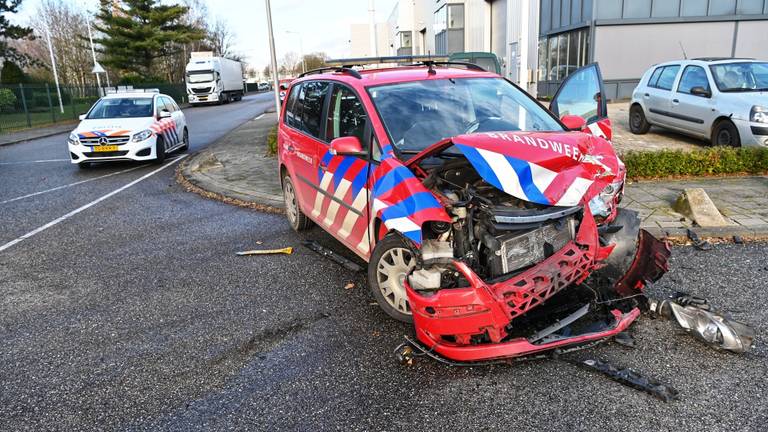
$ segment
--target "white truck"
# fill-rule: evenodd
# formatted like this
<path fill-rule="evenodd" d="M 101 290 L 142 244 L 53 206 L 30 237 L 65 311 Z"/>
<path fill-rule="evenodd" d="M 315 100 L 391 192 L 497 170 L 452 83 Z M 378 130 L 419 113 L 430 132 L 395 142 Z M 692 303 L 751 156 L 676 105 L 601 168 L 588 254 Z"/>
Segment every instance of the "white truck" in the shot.
<path fill-rule="evenodd" d="M 242 99 L 244 93 L 242 64 L 240 62 L 222 57 L 215 57 L 212 52 L 192 52 L 186 68 L 186 85 L 190 104 L 214 103 L 218 104 L 227 103 L 233 100 L 238 101 Z"/>

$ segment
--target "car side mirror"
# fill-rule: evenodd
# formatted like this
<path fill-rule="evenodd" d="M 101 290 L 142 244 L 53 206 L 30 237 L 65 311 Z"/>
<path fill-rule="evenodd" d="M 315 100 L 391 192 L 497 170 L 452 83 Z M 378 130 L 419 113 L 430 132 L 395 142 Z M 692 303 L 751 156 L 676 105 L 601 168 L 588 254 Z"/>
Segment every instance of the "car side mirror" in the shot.
<path fill-rule="evenodd" d="M 172 117 L 172 115 L 169 111 L 165 110 L 161 110 L 158 116 L 159 119 L 168 118 Z"/>
<path fill-rule="evenodd" d="M 711 96 L 711 92 L 705 88 L 700 86 L 697 86 L 690 89 L 690 93 L 693 95 L 708 98 L 712 97 Z"/>
<path fill-rule="evenodd" d="M 279 89 L 284 91 L 288 89 L 288 85 L 286 84 L 280 84 L 279 87 Z"/>
<path fill-rule="evenodd" d="M 364 156 L 365 154 L 363 151 L 361 142 L 359 138 L 355 136 L 348 136 L 344 137 L 339 137 L 330 142 L 330 152 L 332 155 L 343 156 Z"/>
<path fill-rule="evenodd" d="M 576 115 L 565 115 L 561 117 L 561 121 L 569 130 L 576 131 L 581 131 L 586 125 L 586 121 L 583 117 Z"/>
<path fill-rule="evenodd" d="M 80 121 L 85 120 L 87 115 L 88 114 L 80 114 L 78 117 Z"/>

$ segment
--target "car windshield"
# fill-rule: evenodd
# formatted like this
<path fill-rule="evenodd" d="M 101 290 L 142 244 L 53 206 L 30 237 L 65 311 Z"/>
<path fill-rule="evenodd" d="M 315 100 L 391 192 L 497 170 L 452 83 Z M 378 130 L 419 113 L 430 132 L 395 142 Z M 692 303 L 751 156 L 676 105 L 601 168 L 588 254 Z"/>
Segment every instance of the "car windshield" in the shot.
<path fill-rule="evenodd" d="M 135 117 L 152 117 L 153 113 L 152 106 L 154 100 L 150 97 L 142 97 L 140 98 L 108 98 L 99 100 L 94 106 L 87 116 L 88 119 L 130 118 Z"/>
<path fill-rule="evenodd" d="M 739 92 L 762 91 L 768 91 L 768 63 L 760 62 L 743 62 L 739 63 L 731 63 L 712 65 L 710 67 L 715 82 L 719 90 L 723 92 Z"/>
<path fill-rule="evenodd" d="M 395 147 L 402 152 L 415 153 L 445 138 L 468 133 L 498 131 L 563 131 L 562 126 L 543 108 L 514 86 L 501 78 L 460 78 L 452 79 L 429 80 L 383 85 L 370 88 L 369 93 L 374 104 Z"/>
<path fill-rule="evenodd" d="M 189 83 L 193 83 L 210 82 L 214 80 L 214 77 L 213 73 L 209 71 L 194 73 L 189 73 L 187 76 L 187 80 Z"/>

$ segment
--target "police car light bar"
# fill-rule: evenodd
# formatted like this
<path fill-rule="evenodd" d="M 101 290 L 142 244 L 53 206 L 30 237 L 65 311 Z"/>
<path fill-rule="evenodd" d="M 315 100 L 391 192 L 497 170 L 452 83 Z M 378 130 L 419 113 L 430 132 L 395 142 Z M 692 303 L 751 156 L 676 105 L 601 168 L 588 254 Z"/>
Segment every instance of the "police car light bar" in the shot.
<path fill-rule="evenodd" d="M 432 62 L 439 63 L 448 61 L 448 56 L 422 55 L 413 55 L 409 56 L 395 56 L 373 57 L 348 58 L 344 59 L 331 59 L 326 61 L 326 64 L 330 66 L 339 66 L 346 67 L 393 63 L 415 63 Z"/>
<path fill-rule="evenodd" d="M 116 88 L 112 88 L 106 89 L 106 94 L 134 93 L 160 93 L 159 89 L 155 88 L 138 89 L 134 89 L 133 86 L 119 86 Z"/>

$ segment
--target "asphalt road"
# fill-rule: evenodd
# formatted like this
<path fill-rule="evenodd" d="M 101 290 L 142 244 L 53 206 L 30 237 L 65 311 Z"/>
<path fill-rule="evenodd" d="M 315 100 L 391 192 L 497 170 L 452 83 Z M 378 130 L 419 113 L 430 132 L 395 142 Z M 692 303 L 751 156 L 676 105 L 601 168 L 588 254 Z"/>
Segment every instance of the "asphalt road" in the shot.
<path fill-rule="evenodd" d="M 354 274 L 299 246 L 304 236 L 341 251 L 340 245 L 317 228 L 300 237 L 291 231 L 283 217 L 235 207 L 189 194 L 173 181 L 173 165 L 0 252 L 0 430 L 550 430 L 764 430 L 768 420 L 768 351 L 765 344 L 768 321 L 768 244 L 719 245 L 711 252 L 675 248 L 671 273 L 650 290 L 656 296 L 683 290 L 709 297 L 713 303 L 758 328 L 758 342 L 754 353 L 742 356 L 714 351 L 676 330 L 671 322 L 644 317 L 633 326 L 638 348 L 630 349 L 611 342 L 573 355 L 603 357 L 673 384 L 680 392 L 680 400 L 668 404 L 560 360 L 544 360 L 507 366 L 452 368 L 425 359 L 408 368 L 395 363 L 392 350 L 411 329 L 386 318 L 373 303 L 362 274 Z M 83 172 L 63 162 L 17 163 L 22 161 L 63 158 L 63 136 L 0 149 L 0 201 L 136 167 L 135 163 L 106 166 Z M 0 205 L 0 247 L 157 169 L 150 166 Z M 271 99 L 259 95 L 240 104 L 188 110 L 194 151 L 269 106 Z M 238 257 L 236 250 L 294 246 L 293 255 Z"/>

